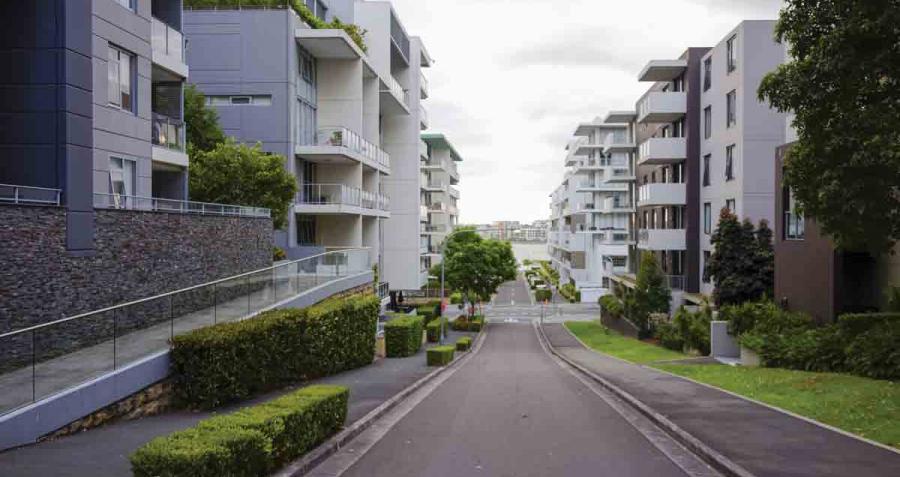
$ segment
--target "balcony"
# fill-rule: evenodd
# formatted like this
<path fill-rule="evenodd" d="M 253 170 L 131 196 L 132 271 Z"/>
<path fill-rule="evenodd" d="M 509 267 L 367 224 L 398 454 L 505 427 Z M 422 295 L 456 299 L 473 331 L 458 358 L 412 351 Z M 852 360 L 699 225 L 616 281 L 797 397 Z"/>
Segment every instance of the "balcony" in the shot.
<path fill-rule="evenodd" d="M 427 111 L 421 103 L 419 106 L 419 112 L 420 130 L 424 130 L 428 129 L 429 125 L 429 120 Z"/>
<path fill-rule="evenodd" d="M 153 113 L 151 127 L 152 157 L 153 161 L 184 167 L 188 167 L 188 157 L 185 151 L 185 126 L 182 120 L 171 118 L 165 115 Z"/>
<path fill-rule="evenodd" d="M 427 99 L 429 96 L 429 83 L 425 75 L 420 72 L 419 78 L 420 82 L 420 99 Z"/>
<path fill-rule="evenodd" d="M 637 115 L 639 123 L 663 123 L 675 121 L 683 117 L 686 113 L 687 100 L 685 92 L 667 92 L 653 91 L 645 95 L 638 104 L 638 111 Z"/>
<path fill-rule="evenodd" d="M 428 210 L 427 206 L 423 205 L 420 205 L 419 210 L 419 214 L 420 222 L 427 222 L 428 220 Z"/>
<path fill-rule="evenodd" d="M 443 181 L 435 180 L 428 180 L 430 181 L 424 182 L 422 187 L 425 191 L 432 192 L 442 192 L 446 190 L 447 186 Z"/>
<path fill-rule="evenodd" d="M 686 250 L 686 229 L 640 229 L 638 236 L 638 248 L 646 250 Z"/>
<path fill-rule="evenodd" d="M 648 82 L 671 81 L 683 74 L 687 69 L 687 59 L 678 59 L 674 60 L 650 60 L 639 74 L 638 80 L 644 82 Z"/>
<path fill-rule="evenodd" d="M 317 130 L 315 145 L 300 145 L 295 147 L 295 153 L 312 162 L 333 164 L 338 163 L 349 163 L 358 162 L 385 173 L 390 173 L 390 156 L 377 146 L 364 139 L 355 132 L 343 127 L 322 127 Z"/>
<path fill-rule="evenodd" d="M 188 67 L 185 61 L 185 56 L 184 39 L 182 33 L 168 25 L 163 21 L 153 17 L 151 20 L 151 37 L 152 59 L 153 63 L 182 78 L 188 78 Z"/>
<path fill-rule="evenodd" d="M 427 235 L 432 234 L 445 234 L 450 232 L 450 229 L 448 225 L 440 224 L 424 224 L 422 227 L 422 233 Z"/>
<path fill-rule="evenodd" d="M 409 94 L 392 75 L 388 74 L 379 75 L 381 86 L 380 91 L 382 100 L 381 105 L 386 107 L 386 112 L 394 114 L 409 114 Z"/>
<path fill-rule="evenodd" d="M 419 148 L 420 158 L 426 161 L 429 159 L 428 148 L 427 144 L 424 140 L 420 139 L 419 142 Z"/>
<path fill-rule="evenodd" d="M 674 205 L 686 205 L 686 185 L 683 183 L 654 183 L 652 184 L 646 184 L 640 187 L 638 201 L 640 207 L 651 206 Z"/>
<path fill-rule="evenodd" d="M 606 197 L 601 204 L 601 211 L 607 213 L 629 213 L 634 212 L 634 208 L 628 199 L 620 199 L 618 200 L 614 197 Z"/>
<path fill-rule="evenodd" d="M 602 180 L 598 181 L 587 180 L 577 183 L 576 192 L 627 192 L 628 188 L 627 184 L 621 183 L 608 183 Z"/>
<path fill-rule="evenodd" d="M 440 202 L 436 202 L 427 206 L 429 213 L 448 213 L 448 208 L 447 204 Z"/>
<path fill-rule="evenodd" d="M 606 183 L 628 183 L 635 180 L 635 174 L 627 167 L 608 167 L 605 179 Z"/>
<path fill-rule="evenodd" d="M 451 186 L 450 188 L 449 186 L 447 191 L 449 196 L 455 199 L 459 199 L 460 195 L 459 190 L 456 188 Z"/>
<path fill-rule="evenodd" d="M 639 151 L 638 165 L 658 165 L 676 163 L 685 161 L 687 156 L 686 145 L 686 139 L 682 137 L 680 138 L 671 137 L 667 138 L 650 138 L 640 144 Z"/>
<path fill-rule="evenodd" d="M 302 184 L 300 192 L 296 195 L 295 213 L 326 215 L 344 214 L 365 215 L 384 217 L 389 217 L 389 201 L 387 197 L 379 193 L 371 192 L 341 184 Z"/>

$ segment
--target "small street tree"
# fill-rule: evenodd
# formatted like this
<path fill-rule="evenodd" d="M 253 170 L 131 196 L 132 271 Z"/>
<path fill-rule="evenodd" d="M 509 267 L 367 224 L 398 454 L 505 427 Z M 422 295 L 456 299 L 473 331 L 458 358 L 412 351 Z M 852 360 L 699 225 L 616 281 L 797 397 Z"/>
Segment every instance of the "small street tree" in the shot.
<path fill-rule="evenodd" d="M 205 95 L 192 84 L 188 84 L 184 90 L 184 113 L 187 126 L 187 142 L 191 156 L 196 151 L 210 151 L 217 145 L 225 141 L 225 136 L 219 124 L 219 118 L 215 109 L 206 105 Z"/>
<path fill-rule="evenodd" d="M 766 222 L 761 222 L 759 229 L 755 229 L 750 221 L 739 222 L 737 216 L 724 207 L 720 213 L 718 225 L 711 238 L 714 249 L 704 268 L 704 279 L 715 281 L 714 301 L 719 306 L 738 304 L 759 299 L 772 294 L 774 275 L 774 254 L 772 248 L 772 234 Z"/>
<path fill-rule="evenodd" d="M 445 278 L 448 284 L 455 289 L 463 292 L 472 299 L 483 301 L 489 300 L 503 282 L 515 279 L 516 271 L 516 263 L 510 243 L 496 240 L 483 240 L 478 234 L 463 239 L 461 243 L 454 246 L 453 253 L 445 254 Z"/>
<path fill-rule="evenodd" d="M 671 292 L 665 282 L 665 278 L 655 255 L 650 252 L 643 252 L 641 256 L 641 260 L 634 289 L 626 298 L 625 303 L 626 313 L 633 323 L 638 326 L 644 331 L 649 331 L 649 314 L 654 313 L 668 313 L 670 308 Z"/>
<path fill-rule="evenodd" d="M 763 78 L 758 90 L 759 100 L 768 100 L 775 109 L 796 114 L 793 122 L 798 138 L 785 157 L 784 183 L 793 191 L 802 213 L 815 219 L 820 227 L 841 248 L 879 253 L 887 251 L 900 237 L 900 52 L 900 8 L 896 0 L 787 0 L 775 29 L 776 39 L 787 43 L 791 59 Z"/>
<path fill-rule="evenodd" d="M 258 145 L 252 147 L 237 143 L 230 138 L 208 151 L 195 151 L 190 163 L 189 188 L 191 200 L 271 208 L 274 227 L 277 229 L 285 226 L 290 203 L 294 200 L 297 188 L 295 180 L 284 166 L 284 157 L 263 152 Z"/>

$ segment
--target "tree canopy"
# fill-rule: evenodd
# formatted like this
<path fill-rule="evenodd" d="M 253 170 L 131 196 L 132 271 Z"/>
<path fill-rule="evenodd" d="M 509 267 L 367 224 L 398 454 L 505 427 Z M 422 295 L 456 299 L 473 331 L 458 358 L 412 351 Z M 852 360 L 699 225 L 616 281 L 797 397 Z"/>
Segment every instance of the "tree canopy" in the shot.
<path fill-rule="evenodd" d="M 509 242 L 490 239 L 484 240 L 472 230 L 463 230 L 454 234 L 448 239 L 447 250 L 444 256 L 445 279 L 452 288 L 462 291 L 471 297 L 484 301 L 489 300 L 502 283 L 516 278 L 516 261 Z"/>
<path fill-rule="evenodd" d="M 765 76 L 758 89 L 759 100 L 768 100 L 778 111 L 795 113 L 793 122 L 798 138 L 785 157 L 784 183 L 792 189 L 802 213 L 814 219 L 839 247 L 877 253 L 887 251 L 900 237 L 900 59 L 900 3 L 896 0 L 787 0 L 775 29 L 776 39 L 788 44 L 791 60 Z"/>
<path fill-rule="evenodd" d="M 761 221 L 757 230 L 749 220 L 740 222 L 735 214 L 724 208 L 720 212 L 719 222 L 711 237 L 711 242 L 714 249 L 704 268 L 704 279 L 715 281 L 714 302 L 720 306 L 738 304 L 772 296 L 774 281 L 774 254 L 772 244 L 772 233 L 765 221 Z"/>
<path fill-rule="evenodd" d="M 192 200 L 269 208 L 272 212 L 274 228 L 283 228 L 286 224 L 289 207 L 294 198 L 297 188 L 295 180 L 284 166 L 284 157 L 263 152 L 258 145 L 252 147 L 236 143 L 231 137 L 219 144 L 209 151 L 196 151 L 191 159 L 189 179 L 189 191 Z"/>
<path fill-rule="evenodd" d="M 225 136 L 219 124 L 219 118 L 215 109 L 206 105 L 205 95 L 192 84 L 188 84 L 184 90 L 184 105 L 185 121 L 187 125 L 187 141 L 189 152 L 192 156 L 195 151 L 210 151 L 217 145 L 225 141 Z"/>
<path fill-rule="evenodd" d="M 671 292 L 666 283 L 658 262 L 654 253 L 645 251 L 641 254 L 640 263 L 633 292 L 628 295 L 625 302 L 626 314 L 633 322 L 644 330 L 648 330 L 650 313 L 668 313 L 670 310 Z"/>

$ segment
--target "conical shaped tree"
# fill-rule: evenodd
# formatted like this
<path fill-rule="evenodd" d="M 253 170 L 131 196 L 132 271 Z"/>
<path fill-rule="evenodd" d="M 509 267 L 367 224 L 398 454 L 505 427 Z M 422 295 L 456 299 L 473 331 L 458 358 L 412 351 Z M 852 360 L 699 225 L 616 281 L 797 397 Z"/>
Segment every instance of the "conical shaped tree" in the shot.
<path fill-rule="evenodd" d="M 724 207 L 721 212 L 718 225 L 711 238 L 714 249 L 704 271 L 705 279 L 714 281 L 715 289 L 713 296 L 715 303 L 719 306 L 741 303 L 759 299 L 768 293 L 771 297 L 773 261 L 773 255 L 771 242 L 772 232 L 764 222 L 760 226 L 760 230 L 756 230 L 751 222 L 745 219 L 742 224 L 735 215 Z"/>
<path fill-rule="evenodd" d="M 644 331 L 649 331 L 649 313 L 669 313 L 671 294 L 656 258 L 652 252 L 644 252 L 641 256 L 641 261 L 636 280 L 634 291 L 628 304 L 628 311 L 630 319 Z"/>
<path fill-rule="evenodd" d="M 762 219 L 759 224 L 756 234 L 756 242 L 757 246 L 756 255 L 756 268 L 757 284 L 758 290 L 762 296 L 771 298 L 774 294 L 774 264 L 773 231 L 769 228 L 767 220 Z"/>

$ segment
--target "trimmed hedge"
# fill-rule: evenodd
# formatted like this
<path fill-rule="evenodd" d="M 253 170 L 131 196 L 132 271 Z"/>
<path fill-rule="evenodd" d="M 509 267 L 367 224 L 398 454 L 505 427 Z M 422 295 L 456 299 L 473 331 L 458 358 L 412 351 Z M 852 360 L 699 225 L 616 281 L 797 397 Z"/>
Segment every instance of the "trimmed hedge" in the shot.
<path fill-rule="evenodd" d="M 234 413 L 213 417 L 202 421 L 192 428 L 154 439 L 137 450 L 130 457 L 133 475 L 137 477 L 175 476 L 212 477 L 232 476 L 237 477 L 267 475 L 304 454 L 341 428 L 347 416 L 349 391 L 346 387 L 317 385 L 304 388 L 298 391 L 260 405 L 244 408 Z"/>
<path fill-rule="evenodd" d="M 440 340 L 441 330 L 441 325 L 447 321 L 441 317 L 440 319 L 436 319 L 430 322 L 426 325 L 426 329 L 427 341 L 432 343 L 436 343 Z"/>
<path fill-rule="evenodd" d="M 190 407 L 209 408 L 248 398 L 261 392 L 303 380 L 324 376 L 370 364 L 374 357 L 375 331 L 379 310 L 379 299 L 371 293 L 327 300 L 317 305 L 303 309 L 272 310 L 245 321 L 226 323 L 198 329 L 172 339 L 171 362 L 177 399 Z"/>
<path fill-rule="evenodd" d="M 480 332 L 483 327 L 485 317 L 478 315 L 473 316 L 471 321 L 467 316 L 463 315 L 450 322 L 450 328 L 455 331 L 463 331 Z"/>
<path fill-rule="evenodd" d="M 456 351 L 467 351 L 471 348 L 472 344 L 472 338 L 467 336 L 459 338 L 456 342 Z"/>
<path fill-rule="evenodd" d="M 400 316 L 385 323 L 384 329 L 384 333 L 386 352 L 386 356 L 390 358 L 410 356 L 418 352 L 422 343 L 423 321 L 422 317 L 418 316 Z"/>
<path fill-rule="evenodd" d="M 535 299 L 537 302 L 550 301 L 552 298 L 552 291 L 548 289 L 536 289 L 535 292 Z"/>
<path fill-rule="evenodd" d="M 426 353 L 427 355 L 427 366 L 443 366 L 450 363 L 453 359 L 455 347 L 450 345 L 446 345 L 442 346 L 438 346 L 428 349 Z"/>

